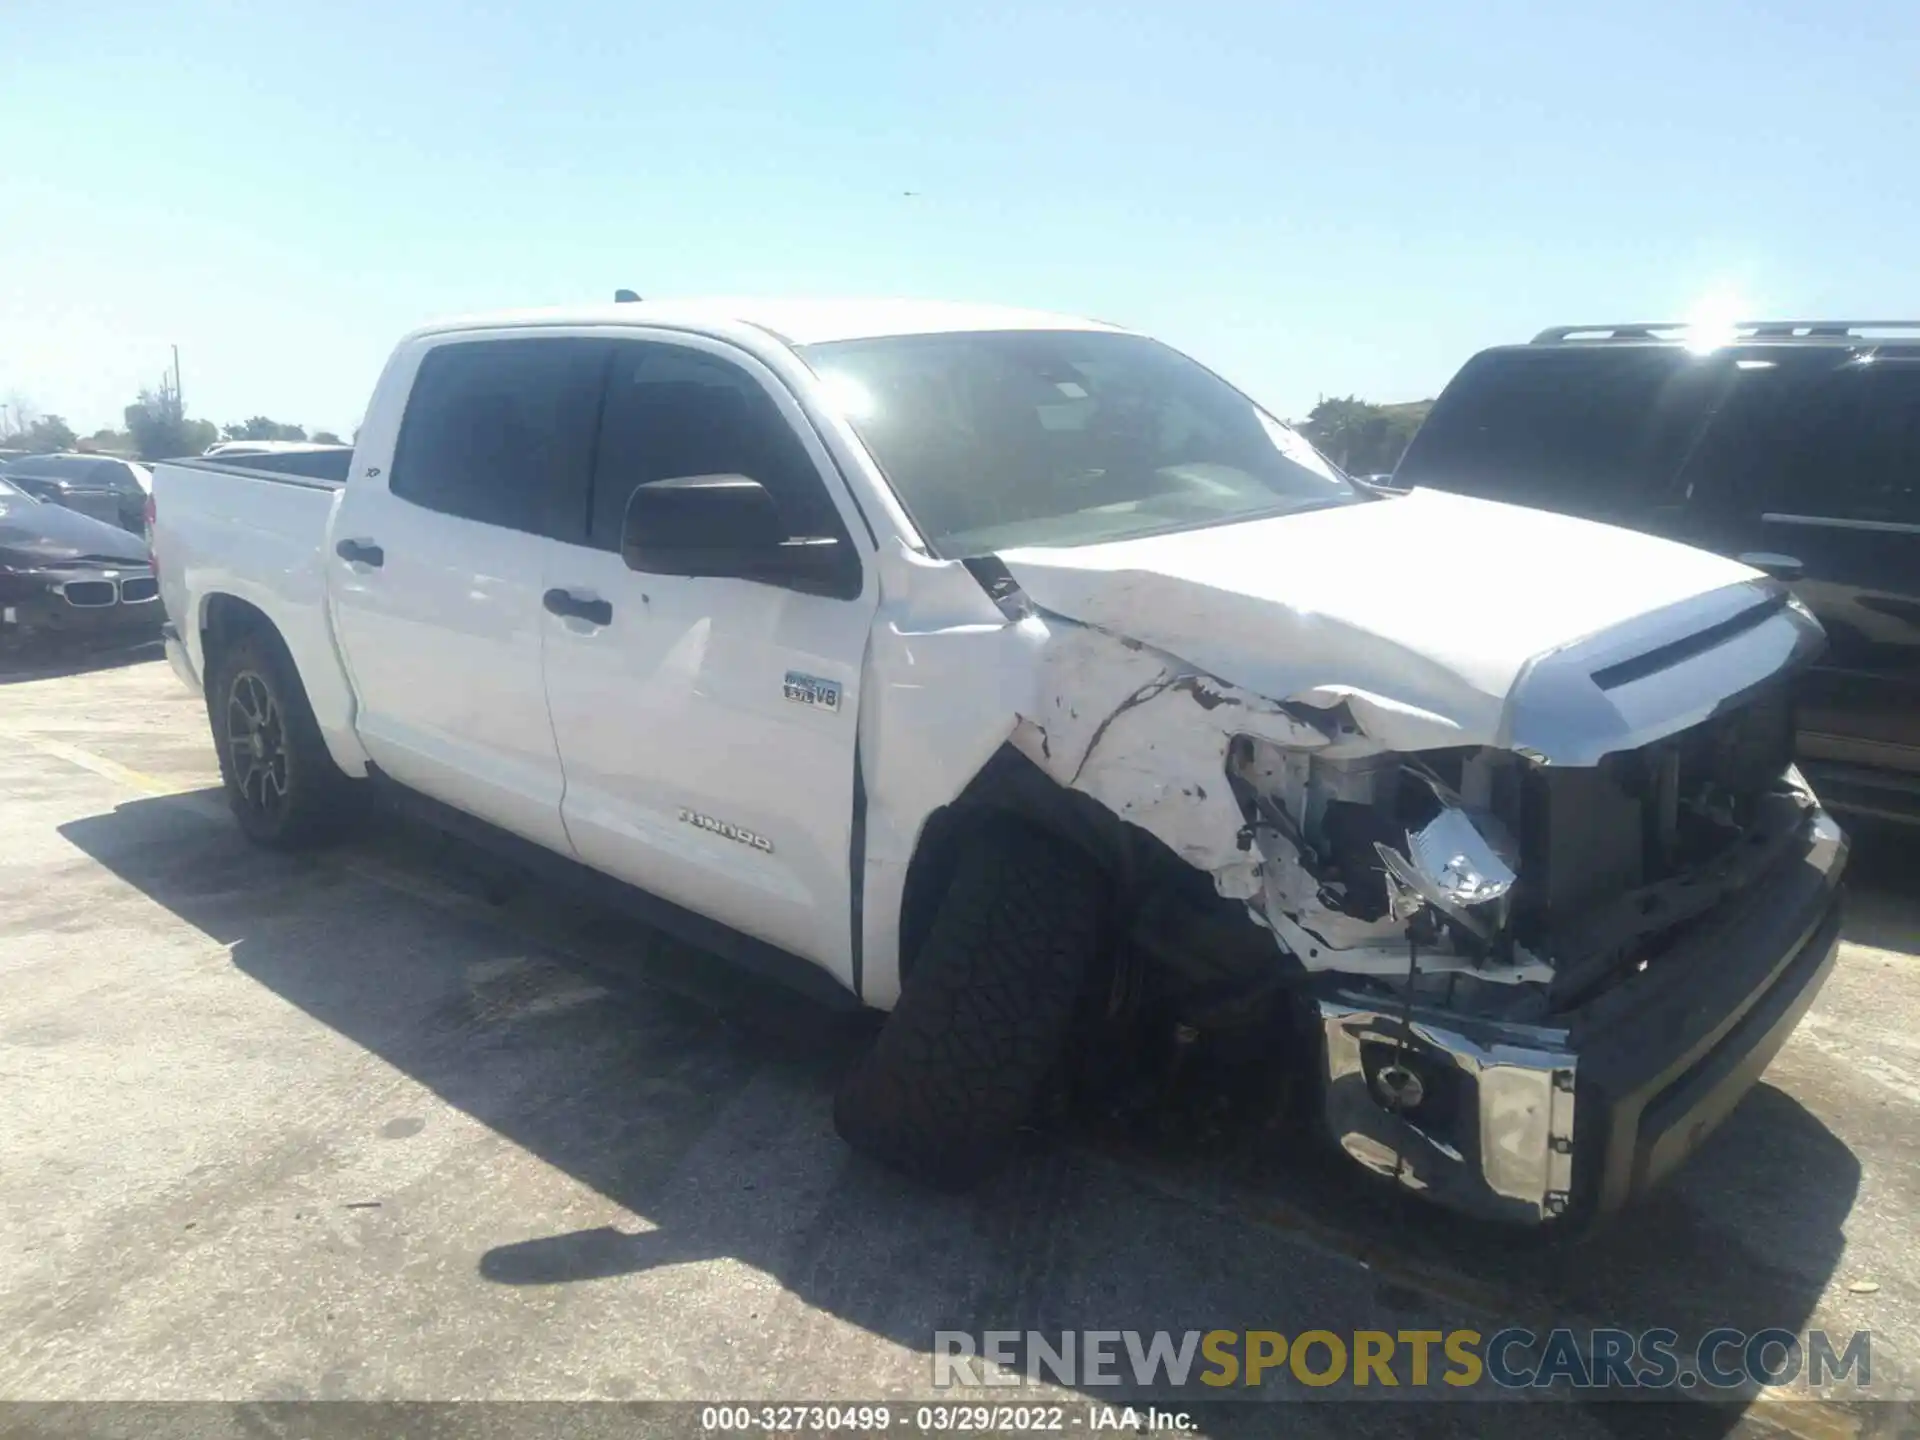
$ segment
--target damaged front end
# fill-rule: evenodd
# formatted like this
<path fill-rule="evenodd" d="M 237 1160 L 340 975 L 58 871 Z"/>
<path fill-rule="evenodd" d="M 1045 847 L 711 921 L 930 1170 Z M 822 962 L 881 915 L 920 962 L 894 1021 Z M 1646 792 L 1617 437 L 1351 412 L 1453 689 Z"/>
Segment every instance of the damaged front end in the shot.
<path fill-rule="evenodd" d="M 1308 976 L 1300 987 L 1320 1026 L 1322 1115 L 1333 1138 L 1353 1161 L 1444 1203 L 1481 1214 L 1534 1221 L 1562 1214 L 1571 1202 L 1577 1059 L 1565 1028 L 1549 1018 L 1554 968 L 1517 934 L 1516 916 L 1523 899 L 1521 821 L 1510 801 L 1529 785 L 1528 760 L 1484 749 L 1443 756 L 1378 756 L 1337 763 L 1243 739 L 1235 747 L 1232 773 L 1253 819 L 1252 841 L 1262 860 L 1263 892 L 1253 913 Z"/>
<path fill-rule="evenodd" d="M 1661 1178 L 1706 1136 L 1782 1044 L 1832 962 L 1844 841 L 1786 761 L 1783 697 L 1775 695 L 1674 740 L 1591 769 L 1562 771 L 1496 756 L 1491 804 L 1479 809 L 1418 763 L 1402 771 L 1401 802 L 1416 801 L 1400 841 L 1374 840 L 1378 870 L 1348 842 L 1311 909 L 1270 919 L 1291 942 L 1354 941 L 1346 952 L 1323 947 L 1308 991 L 1321 1033 L 1321 1111 L 1334 1140 L 1357 1163 L 1456 1208 L 1495 1218 L 1539 1223 L 1579 1209 L 1610 1210 Z M 1754 746 L 1755 732 L 1779 731 L 1779 748 Z"/>
<path fill-rule="evenodd" d="M 1669 1172 L 1735 1104 L 1788 1035 L 1832 963 L 1845 842 L 1791 765 L 1790 674 L 1811 650 L 1801 616 L 1776 603 L 1742 627 L 1623 666 L 1608 652 L 1572 668 L 1625 718 L 1614 731 L 1592 722 L 1556 754 L 1542 716 L 1595 717 L 1565 702 L 1567 655 L 1515 691 L 1507 743 L 1392 749 L 1358 719 L 1381 714 L 1325 694 L 1279 702 L 1247 693 L 1140 643 L 1056 627 L 1050 702 L 1024 721 L 1014 743 L 1056 778 L 1159 837 L 1272 937 L 1265 981 L 1296 996 L 1316 1045 L 1318 1110 L 1334 1142 L 1357 1163 L 1452 1209 L 1530 1224 L 1613 1209 Z M 1778 621 L 1777 657 L 1761 656 L 1762 682 L 1703 696 L 1689 693 L 1728 675 L 1662 673 Z M 1657 724 L 1638 682 L 1665 683 L 1664 704 L 1692 724 Z M 1161 941 L 1177 965 L 1180 939 Z"/>

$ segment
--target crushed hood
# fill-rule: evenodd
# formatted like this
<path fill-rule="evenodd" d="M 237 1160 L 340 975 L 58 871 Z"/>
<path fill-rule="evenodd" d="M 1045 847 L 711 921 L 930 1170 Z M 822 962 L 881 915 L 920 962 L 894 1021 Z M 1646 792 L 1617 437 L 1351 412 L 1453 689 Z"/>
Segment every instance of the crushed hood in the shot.
<path fill-rule="evenodd" d="M 1641 533 L 1560 515 L 1426 489 L 1402 497 L 1193 531 L 1083 547 L 1011 549 L 1000 557 L 1030 599 L 1043 609 L 1158 648 L 1259 695 L 1329 706 L 1345 701 L 1364 729 L 1395 749 L 1510 741 L 1509 703 L 1531 663 L 1611 631 L 1645 651 L 1698 632 L 1742 604 L 1751 605 L 1757 572 L 1719 556 Z M 1786 657 L 1769 652 L 1752 663 L 1776 669 Z M 1782 636 L 1775 648 L 1798 646 L 1798 634 Z"/>

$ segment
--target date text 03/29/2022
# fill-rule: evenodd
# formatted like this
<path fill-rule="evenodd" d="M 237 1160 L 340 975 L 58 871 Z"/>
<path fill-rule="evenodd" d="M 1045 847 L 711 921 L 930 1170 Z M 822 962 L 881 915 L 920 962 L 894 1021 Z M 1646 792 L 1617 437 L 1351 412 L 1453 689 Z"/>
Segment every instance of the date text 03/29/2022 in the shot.
<path fill-rule="evenodd" d="M 940 1403 L 924 1404 L 743 1404 L 703 1406 L 700 1415 L 702 1432 L 788 1435 L 809 1432 L 869 1435 L 898 1430 L 910 1434 L 971 1433 L 977 1434 L 1093 1432 L 1102 1431 L 1185 1433 L 1198 1429 L 1196 1420 L 1185 1410 L 1152 1406 L 1085 1404 L 1004 1404 Z"/>

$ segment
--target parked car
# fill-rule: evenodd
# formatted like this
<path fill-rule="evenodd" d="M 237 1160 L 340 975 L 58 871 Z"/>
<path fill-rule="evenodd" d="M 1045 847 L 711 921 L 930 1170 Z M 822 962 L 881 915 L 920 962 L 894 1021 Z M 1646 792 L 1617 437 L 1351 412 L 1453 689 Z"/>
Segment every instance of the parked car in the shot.
<path fill-rule="evenodd" d="M 140 534 L 144 534 L 146 501 L 152 485 L 151 471 L 145 465 L 113 457 L 74 453 L 28 455 L 0 464 L 0 474 L 16 487 L 34 497 Z"/>
<path fill-rule="evenodd" d="M 1822 637 L 1777 582 L 1735 561 L 1623 529 L 1432 491 L 1381 499 L 1346 481 L 1300 437 L 1209 371 L 1155 340 L 1098 323 L 999 308 L 911 303 L 636 303 L 432 325 L 399 342 L 340 483 L 205 458 L 160 465 L 154 541 L 180 677 L 206 696 L 231 808 L 251 840 L 286 847 L 322 835 L 356 793 L 381 795 L 827 1000 L 892 1012 L 837 1096 L 836 1124 L 852 1145 L 930 1182 L 961 1186 L 998 1165 L 1064 1074 L 1162 1075 L 1195 1046 L 1278 1056 L 1302 1067 L 1331 1138 L 1355 1162 L 1436 1202 L 1527 1224 L 1612 1211 L 1671 1171 L 1751 1085 L 1806 1009 L 1833 961 L 1846 842 L 1789 763 L 1784 691 Z"/>
<path fill-rule="evenodd" d="M 1497 347 L 1473 357 L 1446 389 L 1397 469 L 1394 482 L 1546 508 L 1664 535 L 1731 555 L 1789 581 L 1827 630 L 1829 646 L 1803 680 L 1798 707 L 1797 754 L 1825 801 L 1838 809 L 1920 822 L 1920 325 L 1760 322 L 1738 326 L 1731 342 L 1705 346 L 1678 325 L 1558 327 L 1527 344 Z"/>
<path fill-rule="evenodd" d="M 38 640 L 82 639 L 124 641 L 157 638 L 164 615 L 144 543 L 123 529 L 62 506 L 40 501 L 0 476 L 0 644 L 15 647 Z"/>
<path fill-rule="evenodd" d="M 234 455 L 264 455 L 302 452 L 319 449 L 348 447 L 336 447 L 308 441 L 242 440 L 216 441 L 202 453 L 207 456 Z"/>

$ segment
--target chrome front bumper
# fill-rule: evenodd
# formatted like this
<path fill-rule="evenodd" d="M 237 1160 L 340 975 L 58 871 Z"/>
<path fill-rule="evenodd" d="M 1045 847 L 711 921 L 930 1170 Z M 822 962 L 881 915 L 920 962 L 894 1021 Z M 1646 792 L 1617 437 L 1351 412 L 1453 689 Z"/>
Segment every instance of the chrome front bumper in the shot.
<path fill-rule="evenodd" d="M 1566 1213 L 1572 1198 L 1577 1059 L 1566 1031 L 1487 1025 L 1471 1035 L 1417 1009 L 1408 1018 L 1335 996 L 1319 1001 L 1324 1048 L 1324 1116 L 1335 1141 L 1356 1162 L 1444 1205 L 1491 1218 L 1535 1224 Z M 1393 1086 L 1396 1068 L 1418 1076 L 1417 1102 L 1409 1105 L 1406 1085 Z"/>
<path fill-rule="evenodd" d="M 1647 968 L 1548 1026 L 1512 1025 L 1415 1006 L 1405 1011 L 1379 997 L 1335 988 L 1317 996 L 1322 1056 L 1322 1116 L 1333 1141 L 1357 1163 L 1447 1207 L 1491 1219 L 1535 1225 L 1575 1215 L 1591 1220 L 1615 1211 L 1666 1177 L 1731 1111 L 1786 1041 L 1829 973 L 1838 949 L 1839 885 L 1848 851 L 1844 835 L 1824 811 L 1812 812 L 1797 850 L 1760 885 Z"/>

